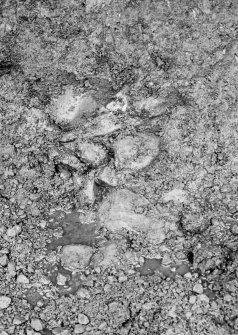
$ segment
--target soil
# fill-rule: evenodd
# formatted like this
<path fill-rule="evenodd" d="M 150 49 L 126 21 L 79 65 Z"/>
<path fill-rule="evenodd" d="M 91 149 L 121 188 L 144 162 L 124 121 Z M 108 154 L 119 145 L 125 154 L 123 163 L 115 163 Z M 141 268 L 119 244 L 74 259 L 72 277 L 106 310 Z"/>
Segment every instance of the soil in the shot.
<path fill-rule="evenodd" d="M 104 334 L 127 335 L 223 335 L 238 334 L 238 61 L 238 2 L 234 0 L 23 0 L 2 0 L 0 6 L 0 273 L 0 335 L 71 335 L 75 334 L 98 335 Z"/>

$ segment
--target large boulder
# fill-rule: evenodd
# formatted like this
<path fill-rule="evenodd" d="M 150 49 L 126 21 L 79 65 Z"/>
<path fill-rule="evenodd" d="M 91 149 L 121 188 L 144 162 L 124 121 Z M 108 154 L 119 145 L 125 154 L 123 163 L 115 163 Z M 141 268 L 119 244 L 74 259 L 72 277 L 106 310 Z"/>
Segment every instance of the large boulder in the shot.
<path fill-rule="evenodd" d="M 159 153 L 159 141 L 158 137 L 152 135 L 144 134 L 140 134 L 134 137 L 132 136 L 127 136 L 118 140 L 115 145 L 114 149 L 115 153 L 116 164 L 117 168 L 121 169 L 140 170 L 148 166 L 155 158 Z"/>

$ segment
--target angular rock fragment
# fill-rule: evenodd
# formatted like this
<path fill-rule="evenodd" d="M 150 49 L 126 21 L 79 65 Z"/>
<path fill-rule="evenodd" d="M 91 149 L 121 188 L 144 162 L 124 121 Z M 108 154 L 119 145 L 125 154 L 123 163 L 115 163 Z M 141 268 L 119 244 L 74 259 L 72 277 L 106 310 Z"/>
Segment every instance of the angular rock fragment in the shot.
<path fill-rule="evenodd" d="M 110 166 L 106 166 L 99 172 L 98 179 L 106 184 L 114 187 L 117 186 L 118 182 L 115 170 L 111 167 Z"/>
<path fill-rule="evenodd" d="M 97 108 L 97 104 L 90 94 L 75 94 L 73 87 L 67 87 L 64 93 L 57 98 L 53 103 L 52 107 L 54 116 L 56 122 L 64 126 L 76 127 L 80 122 L 80 118 L 85 115 L 92 113 Z"/>
<path fill-rule="evenodd" d="M 115 145 L 115 152 L 116 166 L 120 169 L 140 170 L 148 166 L 154 159 L 159 153 L 159 139 L 155 136 L 144 134 L 140 134 L 134 137 L 132 136 L 128 136 L 118 140 Z"/>
<path fill-rule="evenodd" d="M 155 97 L 149 97 L 145 99 L 143 99 L 135 103 L 136 108 L 137 108 L 142 112 L 144 112 L 146 116 L 151 117 L 156 117 L 161 115 L 165 112 L 167 108 L 167 104 L 165 99 L 161 97 L 153 98 Z"/>
<path fill-rule="evenodd" d="M 103 201 L 99 209 L 99 219 L 101 224 L 105 226 L 110 230 L 114 232 L 119 231 L 124 228 L 130 231 L 142 231 L 147 232 L 150 237 L 156 238 L 160 243 L 165 238 L 163 230 L 163 223 L 158 219 L 158 215 L 146 214 L 147 208 L 149 205 L 149 201 L 143 197 L 133 192 L 126 189 L 121 189 L 113 192 Z"/>
<path fill-rule="evenodd" d="M 83 245 L 68 245 L 63 247 L 61 257 L 61 263 L 63 267 L 70 270 L 71 271 L 79 270 L 84 268 L 88 266 L 91 258 L 93 254 L 93 250 L 91 247 Z"/>

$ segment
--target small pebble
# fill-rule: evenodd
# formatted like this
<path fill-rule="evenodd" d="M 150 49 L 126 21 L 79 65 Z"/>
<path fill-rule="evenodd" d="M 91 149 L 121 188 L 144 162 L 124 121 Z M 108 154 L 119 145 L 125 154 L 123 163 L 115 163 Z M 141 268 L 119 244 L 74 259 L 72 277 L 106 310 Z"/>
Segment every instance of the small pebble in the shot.
<path fill-rule="evenodd" d="M 204 294 L 200 294 L 198 297 L 200 301 L 202 301 L 206 303 L 207 304 L 209 304 L 209 298 Z"/>
<path fill-rule="evenodd" d="M 232 296 L 228 294 L 227 293 L 224 297 L 224 300 L 228 302 L 232 300 Z"/>
<path fill-rule="evenodd" d="M 14 263 L 13 262 L 9 262 L 8 265 L 8 274 L 9 276 L 14 277 L 16 274 L 16 268 Z"/>
<path fill-rule="evenodd" d="M 198 283 L 194 285 L 193 290 L 195 293 L 202 294 L 203 292 L 203 288 L 201 284 Z"/>
<path fill-rule="evenodd" d="M 77 296 L 83 299 L 90 299 L 90 294 L 88 290 L 84 288 L 80 288 L 77 292 Z"/>
<path fill-rule="evenodd" d="M 11 298 L 10 298 L 6 296 L 0 296 L 0 309 L 6 309 L 11 303 Z"/>
<path fill-rule="evenodd" d="M 43 330 L 43 325 L 41 320 L 37 318 L 35 318 L 31 320 L 31 326 L 34 330 L 39 331 Z"/>
<path fill-rule="evenodd" d="M 83 325 L 87 325 L 89 323 L 89 319 L 85 314 L 81 313 L 79 313 L 78 316 L 78 320 L 79 324 Z"/>
<path fill-rule="evenodd" d="M 23 284 L 29 284 L 29 280 L 25 275 L 21 274 L 19 276 L 18 274 L 17 281 L 18 283 Z"/>

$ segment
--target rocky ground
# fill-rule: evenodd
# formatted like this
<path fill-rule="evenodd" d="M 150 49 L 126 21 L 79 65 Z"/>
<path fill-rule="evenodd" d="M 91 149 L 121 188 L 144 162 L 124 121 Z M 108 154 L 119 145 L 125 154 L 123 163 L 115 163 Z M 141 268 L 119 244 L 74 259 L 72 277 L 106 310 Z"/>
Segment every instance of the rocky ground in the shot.
<path fill-rule="evenodd" d="M 0 335 L 69 335 L 73 334 L 158 335 L 219 335 L 238 334 L 238 111 L 238 1 L 232 0 L 2 0 L 0 4 L 0 279 Z"/>

